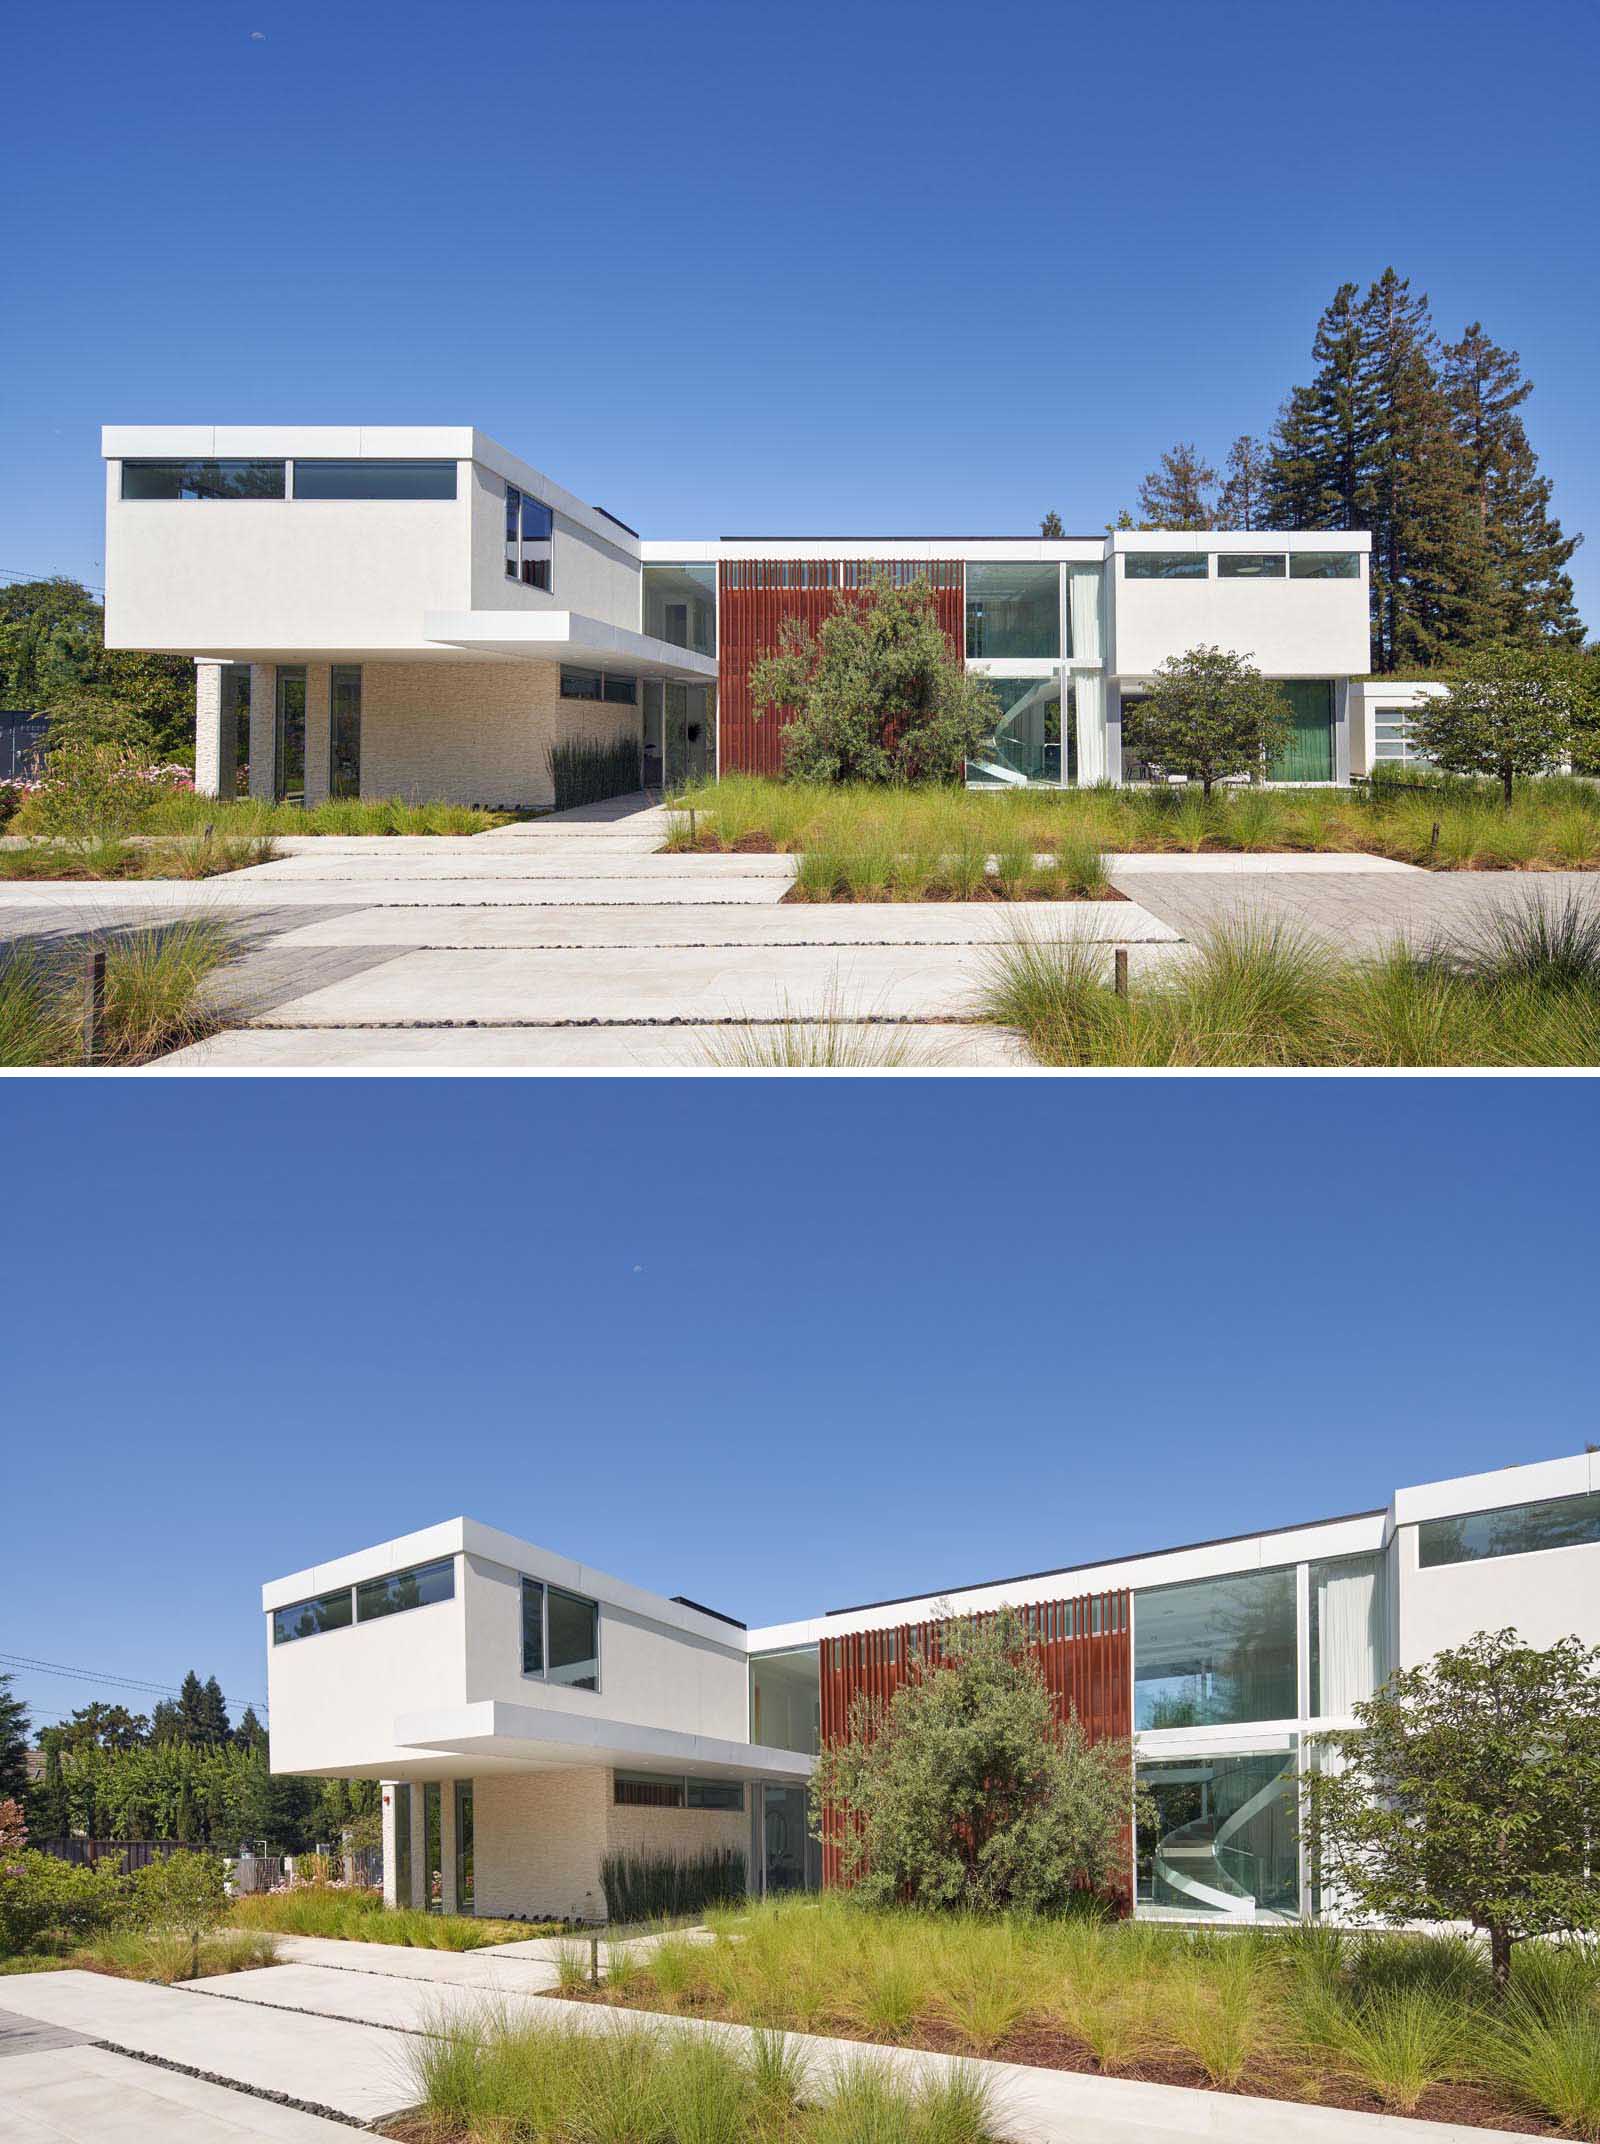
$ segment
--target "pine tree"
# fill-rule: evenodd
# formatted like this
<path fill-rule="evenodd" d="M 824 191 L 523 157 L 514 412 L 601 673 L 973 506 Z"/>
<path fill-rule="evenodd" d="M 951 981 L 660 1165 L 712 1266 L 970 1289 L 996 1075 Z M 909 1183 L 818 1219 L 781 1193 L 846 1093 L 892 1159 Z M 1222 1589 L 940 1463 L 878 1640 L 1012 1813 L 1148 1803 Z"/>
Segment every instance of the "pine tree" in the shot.
<path fill-rule="evenodd" d="M 1313 338 L 1313 377 L 1309 386 L 1292 388 L 1274 428 L 1268 475 L 1268 526 L 1291 530 L 1363 528 L 1363 470 L 1375 416 L 1365 405 L 1361 376 L 1362 330 L 1357 284 L 1344 283 L 1322 315 Z"/>
<path fill-rule="evenodd" d="M 1058 512 L 1051 508 L 1042 518 L 1040 526 L 1040 536 L 1047 539 L 1062 539 L 1065 534 L 1064 525 Z"/>
<path fill-rule="evenodd" d="M 1409 282 L 1390 268 L 1370 288 L 1360 309 L 1361 359 L 1358 377 L 1363 416 L 1371 425 L 1358 497 L 1372 532 L 1373 668 L 1380 672 L 1430 665 L 1494 637 L 1494 619 L 1485 540 L 1473 506 L 1470 462 L 1455 433 L 1437 365 L 1438 349 L 1425 296 L 1412 297 Z"/>
<path fill-rule="evenodd" d="M 1467 326 L 1460 341 L 1443 349 L 1443 378 L 1455 433 L 1470 461 L 1474 500 L 1488 555 L 1496 637 L 1509 643 L 1554 640 L 1581 647 L 1583 631 L 1567 566 L 1582 538 L 1567 538 L 1551 508 L 1552 484 L 1541 474 L 1519 410 L 1532 393 L 1532 383 L 1523 377 L 1518 354 L 1493 344 L 1478 321 Z"/>
<path fill-rule="evenodd" d="M 27 1756 L 30 1746 L 30 1716 L 26 1704 L 12 1693 L 13 1675 L 0 1672 L 0 1799 L 22 1801 L 28 1782 Z"/>
<path fill-rule="evenodd" d="M 234 1733 L 235 1742 L 249 1751 L 266 1750 L 268 1743 L 268 1733 L 251 1704 L 247 1704 Z"/>
<path fill-rule="evenodd" d="M 207 1746 L 223 1748 L 231 1738 L 232 1730 L 225 1699 L 215 1675 L 209 1677 L 202 1689 L 202 1715 L 204 1723 L 203 1739 Z"/>
<path fill-rule="evenodd" d="M 179 1733 L 177 1739 L 191 1746 L 203 1745 L 206 1740 L 209 1718 L 205 1689 L 192 1668 L 186 1673 L 180 1686 L 177 1704 Z"/>
<path fill-rule="evenodd" d="M 1270 454 L 1261 441 L 1249 435 L 1239 435 L 1230 449 L 1213 524 L 1220 530 L 1255 531 L 1273 526 L 1268 513 Z"/>
<path fill-rule="evenodd" d="M 183 1717 L 178 1700 L 161 1699 L 153 1708 L 150 1720 L 150 1741 L 156 1745 L 168 1745 L 182 1742 L 185 1738 L 183 1730 Z"/>
<path fill-rule="evenodd" d="M 1144 478 L 1139 486 L 1138 504 L 1143 526 L 1154 529 L 1193 531 L 1211 529 L 1216 519 L 1210 494 L 1218 473 L 1203 460 L 1193 442 L 1181 442 L 1162 455 L 1159 467 Z"/>

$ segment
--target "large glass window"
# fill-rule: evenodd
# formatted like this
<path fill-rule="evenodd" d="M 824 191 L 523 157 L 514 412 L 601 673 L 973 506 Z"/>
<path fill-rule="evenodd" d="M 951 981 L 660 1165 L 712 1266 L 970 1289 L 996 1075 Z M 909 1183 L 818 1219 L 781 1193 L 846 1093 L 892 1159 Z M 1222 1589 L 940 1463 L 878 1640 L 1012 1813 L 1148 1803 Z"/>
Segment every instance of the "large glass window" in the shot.
<path fill-rule="evenodd" d="M 412 1905 L 411 1789 L 409 1782 L 398 1782 L 393 1787 L 394 1843 L 393 1886 L 396 1906 L 409 1909 Z"/>
<path fill-rule="evenodd" d="M 280 667 L 276 673 L 275 746 L 275 794 L 278 801 L 299 805 L 305 803 L 305 757 L 307 674 L 304 667 Z"/>
<path fill-rule="evenodd" d="M 690 1776 L 665 1775 L 620 1771 L 614 1773 L 614 1801 L 617 1805 L 740 1812 L 745 1806 L 742 1781 Z"/>
<path fill-rule="evenodd" d="M 331 675 L 329 792 L 333 798 L 359 798 L 361 785 L 361 714 L 362 672 L 359 665 L 334 665 Z"/>
<path fill-rule="evenodd" d="M 1209 578 L 1207 554 L 1200 552 L 1129 552 L 1124 554 L 1124 574 L 1127 579 L 1146 579 Z"/>
<path fill-rule="evenodd" d="M 426 1885 L 425 1903 L 429 1911 L 443 1912 L 443 1864 L 441 1810 L 441 1782 L 426 1782 L 423 1789 L 424 1805 L 423 1841 Z"/>
<path fill-rule="evenodd" d="M 710 563 L 649 564 L 642 568 L 643 598 L 643 631 L 648 635 L 706 655 L 716 654 L 717 569 Z"/>
<path fill-rule="evenodd" d="M 197 460 L 125 460 L 122 464 L 121 497 L 125 500 L 284 499 L 286 492 L 286 463 L 281 460 L 237 459 Z"/>
<path fill-rule="evenodd" d="M 1600 1492 L 1590 1492 L 1452 1517 L 1423 1521 L 1418 1528 L 1420 1566 L 1425 1568 L 1600 1542 Z"/>
<path fill-rule="evenodd" d="M 818 1648 L 813 1645 L 752 1657 L 750 1668 L 751 1742 L 757 1745 L 815 1754 L 820 1750 L 820 1694 Z"/>
<path fill-rule="evenodd" d="M 1310 1710 L 1320 1717 L 1347 1715 L 1356 1704 L 1372 1696 L 1387 1676 L 1390 1665 L 1388 1597 L 1385 1557 L 1377 1554 L 1310 1565 L 1309 1577 Z"/>
<path fill-rule="evenodd" d="M 1056 563 L 969 563 L 965 569 L 967 654 L 971 658 L 1058 658 L 1061 654 L 1060 570 Z"/>
<path fill-rule="evenodd" d="M 1402 764 L 1429 763 L 1428 755 L 1422 752 L 1415 743 L 1415 723 L 1420 710 L 1405 706 L 1390 705 L 1374 707 L 1374 758 L 1378 761 L 1389 761 Z"/>
<path fill-rule="evenodd" d="M 248 797 L 250 789 L 250 722 L 251 710 L 250 667 L 245 664 L 233 664 L 222 667 L 220 683 L 223 754 L 223 773 L 226 778 L 230 751 L 232 774 L 232 795 Z"/>
<path fill-rule="evenodd" d="M 1285 747 L 1269 765 L 1268 776 L 1273 781 L 1307 783 L 1332 782 L 1334 770 L 1334 689 L 1330 680 L 1275 680 L 1291 709 L 1291 726 Z"/>
<path fill-rule="evenodd" d="M 447 1558 L 437 1562 L 359 1583 L 356 1589 L 357 1620 L 362 1622 L 418 1607 L 452 1599 L 454 1595 L 454 1561 Z"/>
<path fill-rule="evenodd" d="M 1062 698 L 1059 672 L 1040 679 L 986 677 L 985 682 L 1001 708 L 1000 720 L 979 754 L 967 763 L 967 783 L 975 787 L 1059 784 L 1062 778 Z"/>
<path fill-rule="evenodd" d="M 352 1621 L 352 1594 L 349 1586 L 275 1610 L 273 1616 L 273 1643 L 279 1644 L 349 1626 Z"/>
<path fill-rule="evenodd" d="M 475 1909 L 474 1835 L 473 1786 L 472 1781 L 455 1781 L 454 1788 L 456 1908 L 459 1913 L 471 1915 Z"/>
<path fill-rule="evenodd" d="M 1283 554 L 1241 553 L 1218 553 L 1217 558 L 1218 578 L 1286 577 L 1286 560 Z"/>
<path fill-rule="evenodd" d="M 453 500 L 457 495 L 457 464 L 453 461 L 365 459 L 294 459 L 293 491 L 296 500 Z"/>
<path fill-rule="evenodd" d="M 1298 1714 L 1295 1570 L 1287 1567 L 1138 1591 L 1134 1609 L 1135 1651 L 1134 1725 L 1142 1731 L 1295 1718 Z"/>
<path fill-rule="evenodd" d="M 521 1588 L 523 1673 L 561 1686 L 597 1690 L 599 1685 L 599 1614 L 597 1602 L 525 1576 Z"/>
<path fill-rule="evenodd" d="M 1290 1751 L 1258 1755 L 1218 1756 L 1139 1762 L 1136 1773 L 1155 1801 L 1156 1822 L 1139 1826 L 1136 1895 L 1140 1904 L 1170 1913 L 1249 1920 L 1298 1916 L 1299 1900 L 1295 1755 Z"/>
<path fill-rule="evenodd" d="M 1327 579 L 1361 578 L 1361 554 L 1336 552 L 1297 552 L 1290 553 L 1289 577 L 1294 578 Z"/>
<path fill-rule="evenodd" d="M 505 576 L 548 592 L 552 584 L 553 512 L 544 503 L 508 484 L 505 501 Z"/>

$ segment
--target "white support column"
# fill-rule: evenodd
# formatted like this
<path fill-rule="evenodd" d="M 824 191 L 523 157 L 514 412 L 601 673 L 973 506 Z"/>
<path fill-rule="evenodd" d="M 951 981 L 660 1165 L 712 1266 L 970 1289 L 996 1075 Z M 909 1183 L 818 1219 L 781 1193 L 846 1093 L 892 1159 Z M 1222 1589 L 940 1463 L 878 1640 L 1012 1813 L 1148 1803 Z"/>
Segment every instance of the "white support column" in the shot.
<path fill-rule="evenodd" d="M 275 665 L 252 663 L 250 667 L 250 794 L 254 798 L 273 802 L 276 792 L 276 670 Z"/>
<path fill-rule="evenodd" d="M 440 1783 L 440 1862 L 442 1879 L 441 1900 L 443 1913 L 453 1915 L 458 1911 L 456 1884 L 456 1831 L 455 1782 L 447 1779 Z"/>
<path fill-rule="evenodd" d="M 406 1782 L 382 1781 L 380 1785 L 382 1823 L 383 1893 L 385 1906 L 390 1908 L 410 1903 L 398 1897 L 397 1886 L 396 1816 L 400 1796 L 409 1794 Z"/>
<path fill-rule="evenodd" d="M 226 794 L 231 787 L 232 739 L 224 739 L 222 720 L 222 666 L 215 663 L 196 663 L 195 669 L 196 740 L 195 745 L 195 789 L 201 794 L 214 797 Z"/>
<path fill-rule="evenodd" d="M 323 663 L 306 665 L 305 804 L 308 809 L 328 800 L 330 791 L 331 711 L 331 665 Z"/>

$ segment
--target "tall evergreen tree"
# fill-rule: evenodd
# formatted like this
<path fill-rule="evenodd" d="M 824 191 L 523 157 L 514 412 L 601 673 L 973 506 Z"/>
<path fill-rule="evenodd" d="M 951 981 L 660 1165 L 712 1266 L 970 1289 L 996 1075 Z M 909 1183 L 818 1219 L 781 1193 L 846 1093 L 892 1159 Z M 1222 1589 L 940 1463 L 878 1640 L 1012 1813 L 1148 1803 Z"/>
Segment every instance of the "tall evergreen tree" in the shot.
<path fill-rule="evenodd" d="M 207 1746 L 222 1748 L 232 1739 L 232 1730 L 224 1696 L 215 1675 L 208 1678 L 202 1689 L 202 1716 L 204 1724 L 204 1740 Z"/>
<path fill-rule="evenodd" d="M 173 1699 L 161 1699 L 154 1705 L 150 1719 L 150 1741 L 158 1746 L 184 1742 L 183 1717 L 179 1702 Z"/>
<path fill-rule="evenodd" d="M 1361 378 L 1362 328 L 1357 284 L 1343 283 L 1320 318 L 1313 339 L 1313 376 L 1309 385 L 1292 389 L 1274 427 L 1268 474 L 1268 525 L 1289 530 L 1356 528 L 1362 525 L 1363 469 L 1374 416 L 1365 406 Z"/>
<path fill-rule="evenodd" d="M 1211 493 L 1218 473 L 1205 461 L 1192 442 L 1181 442 L 1162 455 L 1159 467 L 1140 482 L 1137 502 L 1143 525 L 1150 528 L 1199 531 L 1214 527 L 1215 514 Z"/>
<path fill-rule="evenodd" d="M 268 1733 L 251 1704 L 247 1704 L 234 1733 L 234 1739 L 243 1748 L 253 1751 L 266 1749 L 268 1745 Z"/>
<path fill-rule="evenodd" d="M 1047 539 L 1062 539 L 1065 534 L 1064 525 L 1058 512 L 1052 508 L 1043 516 L 1040 526 L 1040 536 Z"/>
<path fill-rule="evenodd" d="M 1496 637 L 1509 642 L 1552 640 L 1581 647 L 1583 632 L 1567 567 L 1582 538 L 1567 538 L 1551 508 L 1552 485 L 1542 476 L 1520 413 L 1533 387 L 1522 374 L 1518 353 L 1497 346 L 1475 321 L 1443 353 L 1443 378 L 1454 430 L 1470 462 L 1474 502 L 1487 551 Z"/>
<path fill-rule="evenodd" d="M 177 1701 L 179 1740 L 191 1746 L 202 1746 L 207 1742 L 210 1717 L 205 1690 L 196 1672 L 192 1668 L 185 1675 L 181 1684 Z"/>
<path fill-rule="evenodd" d="M 1250 435 L 1240 435 L 1229 450 L 1214 523 L 1219 530 L 1252 531 L 1271 527 L 1269 496 L 1270 454 L 1261 441 Z"/>
<path fill-rule="evenodd" d="M 13 1693 L 13 1675 L 0 1672 L 0 1800 L 10 1799 L 22 1802 L 28 1781 L 27 1757 L 31 1742 L 31 1723 L 27 1705 Z"/>

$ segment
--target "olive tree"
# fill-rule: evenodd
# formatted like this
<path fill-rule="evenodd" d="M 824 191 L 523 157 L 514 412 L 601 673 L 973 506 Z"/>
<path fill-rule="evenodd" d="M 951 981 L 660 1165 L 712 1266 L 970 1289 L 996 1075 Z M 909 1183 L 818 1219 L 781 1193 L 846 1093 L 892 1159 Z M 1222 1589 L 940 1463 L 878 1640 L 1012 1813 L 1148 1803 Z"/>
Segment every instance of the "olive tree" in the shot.
<path fill-rule="evenodd" d="M 1216 781 L 1245 773 L 1258 780 L 1287 741 L 1291 718 L 1285 695 L 1243 656 L 1203 644 L 1165 661 L 1156 670 L 1147 696 L 1127 710 L 1122 748 L 1168 771 L 1200 781 L 1208 800 Z"/>
<path fill-rule="evenodd" d="M 1524 1645 L 1512 1628 L 1440 1652 L 1424 1665 L 1392 1674 L 1376 1695 L 1355 1707 L 1356 1728 L 1317 1736 L 1332 1762 L 1303 1776 L 1308 1843 L 1323 1880 L 1359 1913 L 1388 1921 L 1466 1922 L 1488 1935 L 1495 1985 L 1508 1988 L 1512 1946 L 1523 1937 L 1600 1930 L 1600 1653 L 1569 1637 L 1544 1650 Z"/>
<path fill-rule="evenodd" d="M 1592 717 L 1589 682 L 1580 659 L 1560 650 L 1508 648 L 1480 652 L 1468 658 L 1442 694 L 1432 697 L 1415 712 L 1413 727 L 1416 746 L 1440 771 L 1498 777 L 1509 806 L 1515 778 L 1545 774 L 1570 762 L 1586 720 Z"/>
<path fill-rule="evenodd" d="M 956 783 L 963 779 L 966 762 L 995 728 L 1001 710 L 982 676 L 968 672 L 938 623 L 932 591 L 925 580 L 900 588 L 881 575 L 860 597 L 843 595 L 815 630 L 799 619 L 783 621 L 778 649 L 757 659 L 749 674 L 755 718 L 783 709 L 793 710 L 783 735 L 785 773 L 792 779 L 831 783 Z"/>
<path fill-rule="evenodd" d="M 850 1709 L 844 1737 L 822 1749 L 810 1787 L 813 1827 L 838 1849 L 842 1876 L 868 1902 L 984 1911 L 1057 1908 L 1080 1885 L 1106 1889 L 1124 1869 L 1134 1794 L 1131 1747 L 1126 1738 L 1090 1742 L 1075 1714 L 1059 1720 L 1023 1622 L 1007 1609 L 990 1619 L 945 1624 L 936 1659 L 919 1659 L 887 1704 L 859 1696 Z"/>

